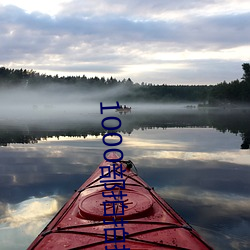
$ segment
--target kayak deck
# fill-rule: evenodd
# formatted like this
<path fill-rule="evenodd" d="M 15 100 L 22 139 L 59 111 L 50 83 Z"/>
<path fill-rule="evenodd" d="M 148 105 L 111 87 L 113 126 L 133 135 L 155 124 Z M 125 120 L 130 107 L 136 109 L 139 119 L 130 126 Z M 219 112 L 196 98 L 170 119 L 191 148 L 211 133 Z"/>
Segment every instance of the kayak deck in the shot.
<path fill-rule="evenodd" d="M 213 249 L 202 240 L 198 233 L 173 210 L 163 199 L 134 172 L 131 169 L 131 162 L 116 162 L 112 172 L 110 170 L 113 163 L 104 160 L 90 178 L 76 191 L 72 197 L 63 207 L 33 242 L 28 249 L 91 249 L 95 250 L 104 249 L 131 249 L 143 250 L 148 249 L 152 250 L 165 249 Z M 118 159 L 118 156 L 114 153 L 110 153 L 108 159 Z M 113 179 L 107 178 L 111 175 L 119 177 L 119 179 Z M 124 229 L 114 230 L 121 224 Z M 111 212 L 115 210 L 115 217 Z M 126 184 L 121 188 L 121 183 Z M 113 191 L 113 197 L 109 196 Z M 121 170 L 117 171 L 119 165 Z"/>

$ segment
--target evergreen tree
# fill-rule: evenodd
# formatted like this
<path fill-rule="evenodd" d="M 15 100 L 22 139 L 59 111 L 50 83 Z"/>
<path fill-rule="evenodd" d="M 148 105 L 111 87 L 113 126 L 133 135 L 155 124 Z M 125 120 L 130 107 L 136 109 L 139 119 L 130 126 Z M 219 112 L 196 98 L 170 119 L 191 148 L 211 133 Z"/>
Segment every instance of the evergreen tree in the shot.
<path fill-rule="evenodd" d="M 245 63 L 241 65 L 243 66 L 242 67 L 244 72 L 243 77 L 242 76 L 243 81 L 248 82 L 250 82 L 250 64 L 249 63 Z"/>

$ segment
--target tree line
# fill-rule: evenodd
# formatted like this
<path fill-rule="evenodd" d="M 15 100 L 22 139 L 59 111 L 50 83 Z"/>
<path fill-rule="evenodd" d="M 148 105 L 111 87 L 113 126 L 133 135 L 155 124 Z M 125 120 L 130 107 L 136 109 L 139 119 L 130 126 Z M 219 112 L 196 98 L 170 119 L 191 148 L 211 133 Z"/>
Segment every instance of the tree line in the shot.
<path fill-rule="evenodd" d="M 86 91 L 98 89 L 99 91 L 116 87 L 121 87 L 124 91 L 120 91 L 119 96 L 115 95 L 114 99 L 118 97 L 122 101 L 147 101 L 160 102 L 181 101 L 202 102 L 213 106 L 230 103 L 250 103 L 250 64 L 247 63 L 242 64 L 243 74 L 242 78 L 228 82 L 224 81 L 215 85 L 169 85 L 165 84 L 159 85 L 154 85 L 151 83 L 134 83 L 130 78 L 121 80 L 111 77 L 106 79 L 103 77 L 91 77 L 89 78 L 84 75 L 80 76 L 64 76 L 60 77 L 57 75 L 54 76 L 45 74 L 41 74 L 33 70 L 19 69 L 11 69 L 3 67 L 0 67 L 0 87 L 12 87 L 35 88 L 43 86 L 47 86 L 54 83 L 80 88 L 82 91 Z"/>
<path fill-rule="evenodd" d="M 225 81 L 214 86 L 211 90 L 211 92 L 208 99 L 210 104 L 219 104 L 223 102 L 226 103 L 250 103 L 250 65 L 249 63 L 245 63 L 241 65 L 244 73 L 241 79 L 234 80 L 229 83 Z"/>

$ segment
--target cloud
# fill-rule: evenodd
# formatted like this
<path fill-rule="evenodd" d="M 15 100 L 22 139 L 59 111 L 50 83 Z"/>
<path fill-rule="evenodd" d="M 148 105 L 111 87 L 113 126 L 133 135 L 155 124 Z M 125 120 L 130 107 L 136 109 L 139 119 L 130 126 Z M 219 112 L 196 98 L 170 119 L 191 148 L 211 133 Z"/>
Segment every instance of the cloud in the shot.
<path fill-rule="evenodd" d="M 225 10 L 229 11 L 232 7 L 230 9 L 230 4 L 235 1 L 231 1 L 222 0 L 218 1 L 211 1 L 207 0 L 203 1 L 193 0 L 186 1 L 184 0 L 174 1 L 166 0 L 168 1 L 156 0 L 155 1 L 147 0 L 143 1 L 139 0 L 127 0 L 126 2 L 122 1 L 110 0 L 105 0 L 101 1 L 95 0 L 87 0 L 83 2 L 79 0 L 76 0 L 65 3 L 64 8 L 61 12 L 65 15 L 76 15 L 90 17 L 95 16 L 119 16 L 126 17 L 128 16 L 135 19 L 139 19 L 143 20 L 167 18 L 169 21 L 173 18 L 181 18 L 189 16 L 194 14 L 200 16 L 200 13 L 208 12 L 208 10 L 212 11 L 216 8 L 221 10 Z M 243 4 L 240 10 L 244 8 L 244 3 L 248 4 L 247 0 L 243 0 L 241 3 Z M 239 6 L 233 8 L 234 11 L 239 11 Z M 226 9 L 225 6 L 229 6 Z"/>
<path fill-rule="evenodd" d="M 243 45 L 248 49 L 250 37 L 249 25 L 250 19 L 250 13 L 246 11 L 247 2 L 243 0 L 243 7 L 236 6 L 233 11 L 234 1 L 187 1 L 143 1 L 134 1 L 118 2 L 113 0 L 93 1 L 82 1 L 76 0 L 65 3 L 63 9 L 54 16 L 36 11 L 29 13 L 19 7 L 8 5 L 0 7 L 0 37 L 1 41 L 0 48 L 1 57 L 0 62 L 3 66 L 32 68 L 44 72 L 83 74 L 88 74 L 102 76 L 114 76 L 120 79 L 130 77 L 136 81 L 150 81 L 154 83 L 166 82 L 173 83 L 179 82 L 214 83 L 226 80 L 233 80 L 240 77 L 240 66 L 243 61 L 250 60 L 246 55 L 242 59 L 240 49 Z M 226 49 L 231 49 L 235 51 L 233 63 L 239 65 L 239 69 L 231 70 L 232 62 Z M 200 70 L 207 72 L 200 80 Z M 210 67 L 221 63 L 226 67 Z M 224 72 L 235 72 L 228 75 Z M 210 66 L 204 68 L 204 63 Z M 212 57 L 217 53 L 216 59 Z M 157 58 L 160 54 L 162 59 Z M 194 67 L 198 71 L 193 71 Z"/>

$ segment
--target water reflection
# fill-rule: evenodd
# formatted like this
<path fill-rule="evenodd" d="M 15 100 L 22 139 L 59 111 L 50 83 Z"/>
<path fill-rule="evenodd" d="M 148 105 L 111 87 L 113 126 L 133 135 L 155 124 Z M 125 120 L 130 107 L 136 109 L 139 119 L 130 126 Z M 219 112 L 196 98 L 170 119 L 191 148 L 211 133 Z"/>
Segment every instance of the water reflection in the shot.
<path fill-rule="evenodd" d="M 58 203 L 55 197 L 51 196 L 51 197 L 36 198 L 34 197 L 16 204 L 7 204 L 4 210 L 5 214 L 4 218 L 0 220 L 0 221 L 3 225 L 7 225 L 12 228 L 14 228 L 22 226 L 25 224 L 31 224 L 31 221 L 35 222 L 36 220 L 41 223 L 42 218 L 45 217 L 52 215 L 57 212 L 59 208 Z M 26 233 L 32 234 L 33 230 L 30 230 L 31 228 L 26 227 L 25 232 Z"/>
<path fill-rule="evenodd" d="M 52 218 L 57 211 L 58 211 L 62 204 L 60 204 L 60 197 L 51 196 L 51 197 L 36 198 L 32 198 L 28 199 L 16 204 L 2 204 L 3 207 L 1 212 L 2 216 L 0 218 L 0 240 L 2 249 L 22 249 L 30 244 L 30 239 L 36 237 L 38 230 L 42 230 L 46 224 L 47 220 Z"/>
<path fill-rule="evenodd" d="M 119 117 L 122 121 L 122 128 L 118 131 L 126 134 L 130 134 L 139 129 L 164 128 L 188 128 L 192 127 L 214 128 L 223 133 L 228 132 L 240 135 L 242 139 L 239 144 L 239 148 L 244 149 L 248 149 L 250 144 L 250 109 L 242 110 L 190 110 L 182 109 L 168 110 L 162 109 L 145 111 L 135 109 L 131 114 L 125 115 L 119 115 Z M 34 121 L 24 121 L 20 120 L 17 122 L 12 120 L 6 121 L 0 123 L 0 145 L 6 146 L 12 143 L 36 143 L 40 140 L 55 137 L 59 138 L 60 136 L 83 137 L 90 135 L 96 136 L 103 135 L 106 131 L 100 126 L 100 122 L 103 117 L 99 114 L 92 113 L 92 114 L 87 113 L 76 116 L 71 120 L 53 119 L 49 119 Z M 112 111 L 109 115 L 115 115 Z"/>
<path fill-rule="evenodd" d="M 242 140 L 241 131 L 247 131 L 249 126 L 230 124 L 235 117 L 228 118 L 217 116 L 210 117 L 206 114 L 192 114 L 182 117 L 181 113 L 175 114 L 168 113 L 168 116 L 153 115 L 147 119 L 145 115 L 136 121 L 135 116 L 131 115 L 129 119 L 123 117 L 123 142 L 120 148 L 124 153 L 125 158 L 133 160 L 137 167 L 141 177 L 149 184 L 190 223 L 217 249 L 250 249 L 250 197 L 250 187 L 249 183 L 250 175 L 250 155 L 248 150 L 239 150 Z M 92 126 L 79 123 L 61 124 L 57 127 L 52 124 L 46 128 L 36 127 L 29 127 L 29 132 L 25 131 L 38 141 L 34 144 L 20 144 L 13 140 L 14 133 L 24 134 L 23 129 L 17 130 L 12 127 L 13 134 L 7 130 L 2 130 L 1 135 L 5 134 L 6 142 L 8 146 L 0 148 L 0 239 L 2 249 L 25 249 L 58 209 L 91 174 L 103 158 L 102 155 L 106 148 L 102 142 L 100 133 L 104 133 L 101 128 L 100 117 L 99 122 L 91 122 Z M 224 119 L 226 125 L 214 126 Z"/>

